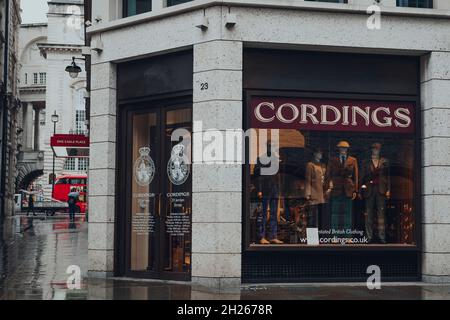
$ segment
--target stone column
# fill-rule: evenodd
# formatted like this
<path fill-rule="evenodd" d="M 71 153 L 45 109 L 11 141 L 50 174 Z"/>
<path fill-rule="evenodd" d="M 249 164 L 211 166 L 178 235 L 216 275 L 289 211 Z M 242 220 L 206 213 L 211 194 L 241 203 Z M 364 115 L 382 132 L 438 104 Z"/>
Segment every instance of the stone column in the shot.
<path fill-rule="evenodd" d="M 39 150 L 40 132 L 40 112 L 41 108 L 37 107 L 34 107 L 34 145 L 33 149 L 35 150 Z"/>
<path fill-rule="evenodd" d="M 93 277 L 105 277 L 113 274 L 114 258 L 114 232 L 115 210 L 115 178 L 116 170 L 115 166 L 116 142 L 116 69 L 114 64 L 108 63 L 92 64 L 90 131 L 90 153 L 89 182 L 89 228 L 88 235 L 89 239 L 88 252 L 89 261 L 88 265 L 89 275 Z"/>
<path fill-rule="evenodd" d="M 450 282 L 450 159 L 450 52 L 432 52 L 421 59 L 421 86 L 423 134 L 422 188 L 423 210 L 422 225 L 423 235 L 423 259 L 422 268 L 423 280 L 429 282 Z"/>
<path fill-rule="evenodd" d="M 193 175 L 192 272 L 192 283 L 215 288 L 234 287 L 240 285 L 241 279 L 242 195 L 242 167 L 240 162 L 236 161 L 225 164 L 221 163 L 203 162 L 194 156 Z M 194 155 L 202 143 L 202 137 L 208 129 L 218 129 L 223 135 L 226 129 L 242 129 L 242 43 L 233 41 L 212 41 L 194 45 L 194 73 L 193 106 L 194 136 L 193 141 Z M 223 157 L 219 157 L 215 160 L 224 161 L 225 153 Z"/>
<path fill-rule="evenodd" d="M 24 109 L 23 116 L 24 114 L 23 121 L 24 131 L 23 135 L 24 139 L 23 143 L 24 147 L 25 150 L 29 150 L 33 148 L 34 144 L 33 143 L 33 107 L 32 103 L 27 103 L 24 105 Z"/>

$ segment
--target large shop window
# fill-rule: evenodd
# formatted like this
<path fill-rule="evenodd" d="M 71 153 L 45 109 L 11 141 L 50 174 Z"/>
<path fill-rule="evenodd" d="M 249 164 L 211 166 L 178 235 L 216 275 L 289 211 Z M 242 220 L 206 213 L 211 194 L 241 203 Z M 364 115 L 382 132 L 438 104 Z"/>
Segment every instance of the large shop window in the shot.
<path fill-rule="evenodd" d="M 371 246 L 416 246 L 416 209 L 414 205 L 415 195 L 415 103 L 404 101 L 378 101 L 276 97 L 258 97 L 250 98 L 248 111 L 250 129 L 256 132 L 258 139 L 252 139 L 248 150 L 255 160 L 248 165 L 249 189 L 247 241 L 250 248 L 293 246 L 343 246 L 356 245 Z"/>

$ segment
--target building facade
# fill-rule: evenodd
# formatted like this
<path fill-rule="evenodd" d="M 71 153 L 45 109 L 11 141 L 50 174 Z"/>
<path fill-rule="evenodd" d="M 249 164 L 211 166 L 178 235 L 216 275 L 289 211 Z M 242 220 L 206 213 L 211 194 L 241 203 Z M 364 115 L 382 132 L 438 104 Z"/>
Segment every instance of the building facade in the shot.
<path fill-rule="evenodd" d="M 15 182 L 17 159 L 17 149 L 20 143 L 18 135 L 18 118 L 20 110 L 20 106 L 18 90 L 18 71 L 17 67 L 18 57 L 18 30 L 20 23 L 20 1 L 0 1 L 1 19 L 0 18 L 1 47 L 0 78 L 1 83 L 0 94 L 1 98 L 0 105 L 0 145 L 1 153 L 0 166 L 1 170 L 0 177 L 0 225 L 4 220 L 4 218 L 11 215 L 14 210 L 14 204 Z"/>
<path fill-rule="evenodd" d="M 20 115 L 21 119 L 20 123 L 23 131 L 20 136 L 22 146 L 19 153 L 18 173 L 16 179 L 16 190 L 28 190 L 31 183 L 36 179 L 44 174 L 44 146 L 41 142 L 42 130 L 46 122 L 45 114 L 46 86 L 47 74 L 46 61 L 40 52 L 38 45 L 41 42 L 46 42 L 47 28 L 47 23 L 41 23 L 39 24 L 21 25 L 19 31 L 19 45 L 20 79 L 19 89 L 22 106 Z"/>
<path fill-rule="evenodd" d="M 82 58 L 81 53 L 84 44 L 83 1 L 49 1 L 48 23 L 21 25 L 20 32 L 20 91 L 23 114 L 23 155 L 17 182 L 21 189 L 27 189 L 33 182 L 36 189 L 40 190 L 44 196 L 50 197 L 52 189 L 51 176 L 53 172 L 53 152 L 50 145 L 50 139 L 54 132 L 66 134 L 86 134 L 86 110 L 85 106 L 86 88 L 86 74 L 84 70 L 84 62 L 78 63 L 82 68 L 83 72 L 76 78 L 71 78 L 64 68 L 72 63 L 72 57 Z M 55 175 L 87 173 L 88 159 L 69 158 L 71 159 L 55 158 Z M 58 121 L 55 128 L 52 118 L 54 114 L 58 114 Z"/>
<path fill-rule="evenodd" d="M 91 40 L 91 108 L 90 115 L 91 161 L 89 173 L 89 269 L 91 276 L 126 276 L 187 281 L 206 286 L 223 287 L 255 282 L 365 281 L 371 270 L 380 270 L 383 281 L 449 282 L 450 184 L 449 125 L 450 95 L 450 4 L 446 1 L 283 1 L 162 1 L 100 0 L 92 2 L 92 24 L 87 31 Z"/>

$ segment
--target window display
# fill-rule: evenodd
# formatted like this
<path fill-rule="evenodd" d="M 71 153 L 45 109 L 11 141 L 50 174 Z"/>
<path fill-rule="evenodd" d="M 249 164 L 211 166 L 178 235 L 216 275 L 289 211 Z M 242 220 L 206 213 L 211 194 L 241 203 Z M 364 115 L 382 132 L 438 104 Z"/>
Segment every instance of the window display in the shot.
<path fill-rule="evenodd" d="M 249 243 L 250 247 L 293 246 L 309 245 L 307 233 L 318 232 L 319 246 L 352 245 L 388 245 L 415 246 L 414 174 L 415 170 L 415 102 L 396 102 L 330 99 L 253 97 L 249 104 L 250 129 L 256 130 L 258 139 L 251 140 L 249 149 L 258 150 L 257 159 L 249 165 Z M 274 174 L 264 175 L 261 169 L 271 164 L 262 159 L 269 154 L 278 161 L 278 171 Z M 274 140 L 273 130 L 277 130 L 279 139 Z"/>

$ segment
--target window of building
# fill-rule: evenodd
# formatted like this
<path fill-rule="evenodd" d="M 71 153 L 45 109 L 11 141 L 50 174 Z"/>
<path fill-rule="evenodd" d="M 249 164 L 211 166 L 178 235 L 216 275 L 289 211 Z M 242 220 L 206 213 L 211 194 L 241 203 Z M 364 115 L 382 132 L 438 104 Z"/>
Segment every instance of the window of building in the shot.
<path fill-rule="evenodd" d="M 404 7 L 408 7 L 427 8 L 433 8 L 433 0 L 397 0 L 397 6 Z"/>
<path fill-rule="evenodd" d="M 168 0 L 167 3 L 167 7 L 172 6 L 188 2 L 190 2 L 193 0 Z"/>
<path fill-rule="evenodd" d="M 247 245 L 251 248 L 272 248 L 276 246 L 301 246 L 308 245 L 329 246 L 352 245 L 414 246 L 418 243 L 415 234 L 416 224 L 415 191 L 417 187 L 415 179 L 417 163 L 415 137 L 415 102 L 389 102 L 268 96 L 270 97 L 251 97 L 248 109 L 250 122 L 249 127 L 254 136 L 249 145 L 247 179 L 249 194 L 247 198 Z"/>
<path fill-rule="evenodd" d="M 69 171 L 75 171 L 75 158 L 67 158 L 64 164 L 64 170 Z"/>
<path fill-rule="evenodd" d="M 39 83 L 42 84 L 46 84 L 46 73 L 41 73 L 43 72 L 39 73 Z"/>
<path fill-rule="evenodd" d="M 131 16 L 151 11 L 152 9 L 152 0 L 125 0 L 124 3 L 124 15 L 127 16 Z"/>
<path fill-rule="evenodd" d="M 75 121 L 74 125 L 75 129 L 75 134 L 85 134 L 86 130 L 86 117 L 85 100 L 84 98 L 85 90 L 84 88 L 79 90 L 75 93 L 75 99 L 74 103 L 75 107 Z"/>
<path fill-rule="evenodd" d="M 33 84 L 38 84 L 38 73 L 33 73 Z"/>
<path fill-rule="evenodd" d="M 78 171 L 88 171 L 89 165 L 89 159 L 87 158 L 79 158 L 78 161 Z"/>
<path fill-rule="evenodd" d="M 84 134 L 86 130 L 85 122 L 86 120 L 86 111 L 84 110 L 76 110 L 76 114 L 75 127 L 76 134 Z"/>
<path fill-rule="evenodd" d="M 28 75 L 29 74 L 25 73 L 25 84 L 28 84 Z"/>
<path fill-rule="evenodd" d="M 89 167 L 89 159 L 87 158 L 67 158 L 64 165 L 64 170 L 67 171 L 74 171 L 87 172 Z M 86 180 L 82 179 L 76 179 L 72 178 L 70 182 L 72 184 L 84 184 Z"/>
<path fill-rule="evenodd" d="M 348 0 L 304 0 L 306 1 L 321 2 L 337 3 L 348 3 Z"/>

